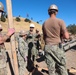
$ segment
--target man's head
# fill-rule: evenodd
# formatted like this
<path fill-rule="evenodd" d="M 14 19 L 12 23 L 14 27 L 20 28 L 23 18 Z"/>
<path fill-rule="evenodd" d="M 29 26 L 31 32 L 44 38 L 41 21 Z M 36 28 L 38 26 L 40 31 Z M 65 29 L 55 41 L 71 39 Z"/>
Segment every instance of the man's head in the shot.
<path fill-rule="evenodd" d="M 1 23 L 0 26 L 0 32 L 3 30 L 2 27 Z"/>
<path fill-rule="evenodd" d="M 19 36 L 22 37 L 26 38 L 27 36 L 27 32 L 23 30 L 22 30 L 19 32 Z"/>
<path fill-rule="evenodd" d="M 39 29 L 36 29 L 36 33 L 40 32 L 39 31 Z"/>
<path fill-rule="evenodd" d="M 58 11 L 58 7 L 54 4 L 50 6 L 48 10 L 48 13 L 49 15 L 54 14 L 56 15 Z"/>
<path fill-rule="evenodd" d="M 35 27 L 35 25 L 34 24 L 30 24 L 30 31 L 33 31 Z"/>

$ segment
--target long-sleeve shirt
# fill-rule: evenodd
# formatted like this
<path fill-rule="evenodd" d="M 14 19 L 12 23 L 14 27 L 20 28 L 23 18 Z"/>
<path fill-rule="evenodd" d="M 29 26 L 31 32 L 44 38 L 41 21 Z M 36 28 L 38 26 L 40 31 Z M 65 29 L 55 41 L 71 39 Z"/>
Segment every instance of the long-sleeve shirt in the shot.
<path fill-rule="evenodd" d="M 23 38 L 19 38 L 18 46 L 19 54 L 22 55 L 20 56 L 24 58 L 28 56 L 28 46 L 24 39 Z"/>

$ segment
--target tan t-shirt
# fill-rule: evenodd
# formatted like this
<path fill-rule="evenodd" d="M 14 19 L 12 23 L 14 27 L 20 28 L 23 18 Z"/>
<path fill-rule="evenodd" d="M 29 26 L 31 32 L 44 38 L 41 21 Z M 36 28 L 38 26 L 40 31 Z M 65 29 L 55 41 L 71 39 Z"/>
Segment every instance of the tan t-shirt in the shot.
<path fill-rule="evenodd" d="M 63 20 L 56 18 L 49 18 L 49 19 L 45 21 L 42 27 L 43 33 L 43 37 L 46 45 L 47 44 L 57 44 L 61 42 L 61 39 L 60 36 L 62 32 L 63 34 L 66 30 L 66 26 Z"/>

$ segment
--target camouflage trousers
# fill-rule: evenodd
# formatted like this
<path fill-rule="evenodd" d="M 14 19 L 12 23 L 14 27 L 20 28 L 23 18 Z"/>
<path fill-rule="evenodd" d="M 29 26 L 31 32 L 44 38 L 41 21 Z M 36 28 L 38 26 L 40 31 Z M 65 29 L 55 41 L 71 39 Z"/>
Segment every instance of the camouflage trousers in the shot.
<path fill-rule="evenodd" d="M 7 71 L 6 66 L 7 57 L 5 48 L 1 48 L 0 46 L 0 75 L 7 75 Z"/>
<path fill-rule="evenodd" d="M 7 75 L 6 67 L 4 68 L 0 68 L 0 75 Z"/>
<path fill-rule="evenodd" d="M 36 61 L 38 55 L 38 51 L 35 46 L 34 46 L 31 51 L 32 51 L 32 56 L 34 56 L 34 60 L 33 61 Z M 33 58 L 33 57 L 32 58 Z"/>
<path fill-rule="evenodd" d="M 19 75 L 24 75 L 28 74 L 28 72 L 26 68 L 27 64 L 27 62 L 25 62 L 22 60 L 23 61 L 19 61 Z"/>
<path fill-rule="evenodd" d="M 28 44 L 29 49 L 28 50 L 28 59 L 31 59 L 31 57 L 33 61 L 36 60 L 38 54 L 38 50 L 36 49 L 36 45 L 31 42 L 31 43 Z M 33 59 L 33 57 L 34 57 L 34 58 Z"/>
<path fill-rule="evenodd" d="M 44 49 L 45 53 L 45 61 L 47 65 L 49 71 L 49 75 L 68 75 L 66 67 L 66 64 L 65 57 L 63 49 L 58 46 L 60 45 L 45 45 Z"/>

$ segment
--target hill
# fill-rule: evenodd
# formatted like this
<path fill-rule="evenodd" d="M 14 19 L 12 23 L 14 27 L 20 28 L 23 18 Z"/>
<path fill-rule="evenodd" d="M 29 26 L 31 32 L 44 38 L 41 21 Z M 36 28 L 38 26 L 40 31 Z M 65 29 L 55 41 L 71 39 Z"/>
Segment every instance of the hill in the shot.
<path fill-rule="evenodd" d="M 39 24 L 33 21 L 30 22 L 32 23 L 26 22 L 23 20 L 26 18 L 21 18 L 20 16 L 21 21 L 19 22 L 16 21 L 14 16 L 13 21 L 14 27 L 17 33 L 18 32 L 21 30 L 27 30 L 25 31 L 29 30 L 29 26 L 31 23 L 35 24 L 35 29 L 39 29 L 40 33 L 42 30 L 42 26 Z M 8 26 L 8 19 L 6 19 L 6 22 L 1 22 L 0 20 L 0 24 L 2 24 L 3 30 L 3 32 L 7 32 Z"/>

